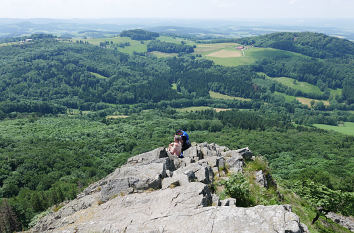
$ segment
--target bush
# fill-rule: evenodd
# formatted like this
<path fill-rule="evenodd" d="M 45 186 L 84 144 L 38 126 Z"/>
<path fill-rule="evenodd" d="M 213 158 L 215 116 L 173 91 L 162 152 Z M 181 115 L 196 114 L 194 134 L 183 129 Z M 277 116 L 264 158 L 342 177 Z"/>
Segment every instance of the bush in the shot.
<path fill-rule="evenodd" d="M 248 207 L 253 205 L 253 201 L 250 198 L 250 185 L 248 181 L 246 179 L 241 173 L 237 173 L 232 175 L 229 180 L 225 181 L 224 180 L 225 189 L 224 193 L 231 197 L 236 199 L 236 205 L 239 206 L 244 207 Z"/>

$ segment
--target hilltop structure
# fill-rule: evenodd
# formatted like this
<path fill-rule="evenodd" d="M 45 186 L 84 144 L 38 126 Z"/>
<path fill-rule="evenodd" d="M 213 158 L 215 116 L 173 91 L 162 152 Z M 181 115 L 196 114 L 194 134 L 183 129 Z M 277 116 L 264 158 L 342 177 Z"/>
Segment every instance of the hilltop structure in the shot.
<path fill-rule="evenodd" d="M 251 232 L 255 233 L 280 232 L 297 233 L 308 232 L 307 227 L 301 223 L 298 216 L 292 212 L 289 205 L 258 206 L 247 208 L 237 207 L 236 199 L 231 198 L 221 201 L 211 188 L 211 184 L 218 175 L 226 169 L 230 172 L 237 173 L 242 171 L 246 160 L 252 159 L 253 154 L 248 148 L 233 150 L 214 144 L 201 143 L 193 146 L 184 152 L 185 158 L 181 159 L 171 155 L 163 147 L 133 157 L 128 160 L 127 164 L 117 169 L 105 178 L 89 186 L 74 200 L 69 202 L 56 212 L 52 212 L 41 219 L 30 231 L 35 232 L 182 232 Z M 266 187 L 268 178 L 261 171 L 256 174 L 258 182 Z"/>

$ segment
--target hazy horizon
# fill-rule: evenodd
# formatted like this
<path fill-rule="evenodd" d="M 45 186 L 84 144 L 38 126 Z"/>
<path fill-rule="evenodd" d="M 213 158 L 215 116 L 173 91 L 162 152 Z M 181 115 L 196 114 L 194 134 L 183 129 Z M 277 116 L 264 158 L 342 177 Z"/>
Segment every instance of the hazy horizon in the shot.
<path fill-rule="evenodd" d="M 26 0 L 3 0 L 0 10 L 0 18 L 21 19 L 39 18 L 56 19 L 109 19 L 134 18 L 138 19 L 149 18 L 162 19 L 164 18 L 169 19 L 234 20 L 255 19 L 253 20 L 268 19 L 290 19 L 294 18 L 301 19 L 352 19 L 354 10 L 354 1 L 348 0 L 267 0 L 269 1 L 257 0 L 242 1 L 236 0 L 164 0 L 148 0 L 150 1 L 136 0 L 125 1 L 121 0 L 72 0 L 34 0 L 30 1 Z"/>

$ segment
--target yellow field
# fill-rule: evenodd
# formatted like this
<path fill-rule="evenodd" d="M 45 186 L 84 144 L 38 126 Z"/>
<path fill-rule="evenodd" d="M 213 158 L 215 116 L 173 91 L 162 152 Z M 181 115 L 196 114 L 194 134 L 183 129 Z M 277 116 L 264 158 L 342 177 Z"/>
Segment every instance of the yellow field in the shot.
<path fill-rule="evenodd" d="M 330 105 L 329 101 L 319 100 L 313 99 L 302 97 L 296 97 L 296 98 L 301 104 L 306 105 L 310 107 L 311 107 L 311 101 L 315 101 L 315 103 L 319 102 L 323 102 L 325 106 L 329 106 Z"/>
<path fill-rule="evenodd" d="M 214 108 L 214 109 L 216 112 L 229 111 L 233 109 L 219 108 Z"/>
<path fill-rule="evenodd" d="M 127 118 L 130 116 L 122 115 L 109 115 L 105 117 L 107 118 L 105 119 L 122 119 Z"/>

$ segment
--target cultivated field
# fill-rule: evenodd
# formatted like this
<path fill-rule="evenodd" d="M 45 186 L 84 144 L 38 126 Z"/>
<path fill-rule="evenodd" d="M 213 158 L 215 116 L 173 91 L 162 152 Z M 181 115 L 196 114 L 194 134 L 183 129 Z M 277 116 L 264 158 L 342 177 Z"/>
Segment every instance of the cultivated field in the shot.
<path fill-rule="evenodd" d="M 297 100 L 304 105 L 308 105 L 307 106 L 311 107 L 311 101 L 314 101 L 315 103 L 319 102 L 323 102 L 325 106 L 329 106 L 330 105 L 329 101 L 319 100 L 309 98 L 301 97 L 296 97 Z"/>
<path fill-rule="evenodd" d="M 182 41 L 186 43 L 185 44 L 193 46 L 194 45 L 196 45 L 196 43 L 190 40 L 182 38 L 176 37 L 165 36 L 161 36 L 157 38 L 157 40 L 179 44 L 181 44 Z"/>
<path fill-rule="evenodd" d="M 344 122 L 344 124 L 336 126 L 321 124 L 314 124 L 315 127 L 327 130 L 333 130 L 340 133 L 348 135 L 350 135 L 354 136 L 354 122 Z"/>
<path fill-rule="evenodd" d="M 201 54 L 205 58 L 214 61 L 216 65 L 230 66 L 249 65 L 254 63 L 258 60 L 271 57 L 288 55 L 289 56 L 303 56 L 303 55 L 291 52 L 276 49 L 268 48 L 264 48 L 246 47 L 241 50 L 236 48 L 241 45 L 234 43 L 216 43 L 214 44 L 197 44 L 197 48 L 195 50 L 195 54 Z"/>

